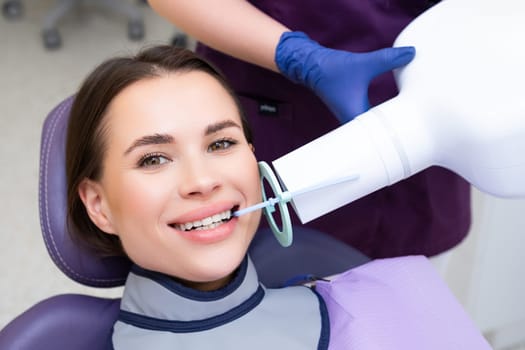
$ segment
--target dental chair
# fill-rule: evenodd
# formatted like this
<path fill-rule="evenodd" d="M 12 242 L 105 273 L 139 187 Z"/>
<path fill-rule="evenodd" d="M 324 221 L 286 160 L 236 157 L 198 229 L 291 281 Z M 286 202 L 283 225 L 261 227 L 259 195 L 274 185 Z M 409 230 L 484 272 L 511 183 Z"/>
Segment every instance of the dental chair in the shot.
<path fill-rule="evenodd" d="M 122 286 L 132 263 L 127 258 L 119 257 L 102 258 L 94 255 L 83 247 L 76 244 L 70 239 L 66 224 L 65 138 L 69 112 L 74 98 L 70 97 L 58 105 L 47 117 L 43 126 L 40 154 L 39 191 L 39 206 L 41 227 L 45 245 L 52 259 L 62 272 L 75 281 L 87 286 L 104 288 Z M 120 299 L 111 299 L 75 294 L 63 294 L 48 298 L 35 305 L 9 323 L 0 333 L 0 349 L 6 350 L 61 349 L 89 350 L 112 349 L 111 340 L 112 328 L 118 316 Z M 288 283 L 296 276 L 309 275 L 328 276 L 367 262 L 368 258 L 354 249 L 322 233 L 302 227 L 295 227 L 294 232 L 294 244 L 288 248 L 281 248 L 268 228 L 260 228 L 250 248 L 250 255 L 257 269 L 262 282 L 268 287 L 278 287 Z"/>

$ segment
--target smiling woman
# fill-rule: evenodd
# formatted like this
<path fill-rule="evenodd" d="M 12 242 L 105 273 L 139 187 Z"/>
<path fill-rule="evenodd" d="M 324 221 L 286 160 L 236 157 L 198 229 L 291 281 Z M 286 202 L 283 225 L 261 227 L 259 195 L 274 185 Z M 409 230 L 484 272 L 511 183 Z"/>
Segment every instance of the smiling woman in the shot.
<path fill-rule="evenodd" d="M 72 219 L 73 224 L 83 228 L 85 233 L 80 239 L 104 255 L 124 254 L 120 245 L 120 240 L 115 237 L 104 234 L 90 219 L 86 214 L 85 208 L 76 192 L 83 179 L 99 180 L 102 176 L 104 150 L 107 149 L 107 122 L 104 118 L 108 113 L 111 102 L 125 88 L 143 80 L 152 80 L 172 74 L 193 71 L 205 72 L 215 79 L 223 88 L 237 108 L 237 115 L 247 142 L 251 144 L 251 134 L 236 98 L 220 74 L 206 62 L 198 58 L 188 51 L 182 51 L 174 52 L 173 48 L 166 46 L 152 48 L 142 52 L 135 57 L 118 57 L 104 62 L 88 76 L 76 96 L 69 127 L 66 160 L 68 184 L 68 192 L 69 214 Z M 173 137 L 169 135 L 158 135 L 141 135 L 142 139 L 129 146 L 129 152 L 132 146 L 138 147 L 143 143 L 168 143 L 161 136 Z M 145 159 L 146 163 L 153 160 L 149 159 Z M 158 157 L 152 161 L 160 161 Z"/>
<path fill-rule="evenodd" d="M 118 319 L 113 328 L 112 345 L 114 349 L 269 349 L 347 349 L 350 343 L 357 349 L 397 348 L 454 349 L 484 349 L 487 345 L 424 257 L 398 258 L 388 262 L 373 262 L 345 273 L 331 282 L 319 281 L 315 287 L 297 286 L 268 290 L 260 282 L 247 252 L 260 221 L 260 210 L 236 217 L 232 213 L 261 201 L 260 176 L 249 129 L 236 98 L 220 74 L 210 65 L 189 51 L 167 46 L 160 46 L 144 50 L 135 56 L 110 59 L 99 66 L 87 77 L 75 98 L 68 128 L 66 158 L 68 189 L 68 212 L 75 239 L 103 255 L 127 255 L 134 264 L 126 281 Z M 422 301 L 423 297 L 432 300 L 431 306 Z M 406 321 L 398 323 L 401 312 Z M 368 337 L 371 330 L 379 337 Z"/>

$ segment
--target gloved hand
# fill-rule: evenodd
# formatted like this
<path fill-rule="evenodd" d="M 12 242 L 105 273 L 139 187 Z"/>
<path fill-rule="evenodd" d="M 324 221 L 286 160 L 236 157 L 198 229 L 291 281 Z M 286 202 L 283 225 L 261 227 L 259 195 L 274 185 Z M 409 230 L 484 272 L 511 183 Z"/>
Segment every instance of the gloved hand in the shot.
<path fill-rule="evenodd" d="M 413 59 L 416 50 L 412 47 L 388 48 L 366 53 L 356 53 L 326 48 L 311 39 L 305 34 L 301 32 L 284 32 L 276 48 L 275 61 L 280 72 L 293 82 L 300 83 L 312 89 L 324 102 L 342 123 L 346 123 L 370 108 L 368 97 L 368 86 L 374 77 L 385 72 L 405 65 Z"/>

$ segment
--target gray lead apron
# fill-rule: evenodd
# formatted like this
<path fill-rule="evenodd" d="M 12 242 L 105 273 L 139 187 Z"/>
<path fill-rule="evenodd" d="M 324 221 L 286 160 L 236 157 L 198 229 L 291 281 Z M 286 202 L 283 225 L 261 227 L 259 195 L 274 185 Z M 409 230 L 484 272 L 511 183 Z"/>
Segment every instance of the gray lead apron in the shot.
<path fill-rule="evenodd" d="M 267 289 L 260 285 L 253 265 L 247 256 L 240 266 L 234 280 L 218 291 L 206 292 L 198 291 L 184 286 L 165 275 L 142 269 L 134 265 L 127 279 L 119 317 L 114 327 L 113 344 L 115 349 L 137 350 L 152 349 L 158 350 L 169 349 L 285 349 L 289 350 L 324 349 L 328 348 L 329 332 L 328 316 L 323 300 L 310 288 L 300 286 L 277 289 Z"/>

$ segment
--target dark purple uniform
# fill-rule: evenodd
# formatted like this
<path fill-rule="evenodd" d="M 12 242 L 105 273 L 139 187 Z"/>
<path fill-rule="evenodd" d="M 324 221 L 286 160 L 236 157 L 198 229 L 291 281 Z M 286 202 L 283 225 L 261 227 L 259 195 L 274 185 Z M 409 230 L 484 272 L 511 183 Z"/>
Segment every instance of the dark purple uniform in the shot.
<path fill-rule="evenodd" d="M 328 233 L 360 250 L 372 258 L 376 258 L 415 254 L 434 255 L 449 249 L 457 244 L 466 236 L 470 223 L 470 188 L 468 183 L 453 173 L 442 168 L 432 167 L 390 187 L 382 189 L 307 224 L 312 227 Z M 198 52 L 216 65 L 227 77 L 240 98 L 254 132 L 256 154 L 259 159 L 270 162 L 339 126 L 338 121 L 321 101 L 307 88 L 291 83 L 281 75 L 235 59 L 199 44 Z M 428 8 L 432 2 L 421 0 L 264 0 L 250 2 L 294 31 L 302 31 L 325 47 L 361 52 L 390 47 L 399 33 L 409 22 Z M 372 81 L 369 92 L 371 106 L 376 105 L 395 96 L 397 91 L 392 74 L 387 73 Z M 350 148 L 347 152 L 359 152 Z"/>

